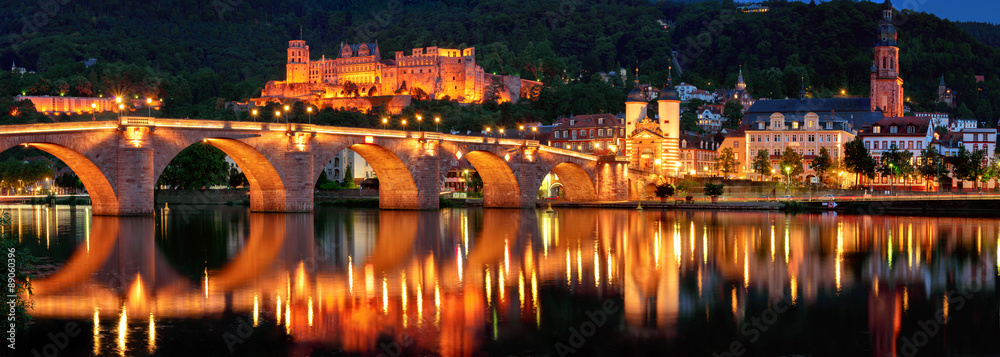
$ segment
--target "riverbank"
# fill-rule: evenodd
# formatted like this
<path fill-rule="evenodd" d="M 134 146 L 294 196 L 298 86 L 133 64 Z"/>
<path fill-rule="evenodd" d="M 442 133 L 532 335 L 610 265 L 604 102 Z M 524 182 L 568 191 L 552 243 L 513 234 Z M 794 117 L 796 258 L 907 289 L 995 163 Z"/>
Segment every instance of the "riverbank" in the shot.
<path fill-rule="evenodd" d="M 678 203 L 674 201 L 663 202 L 657 201 L 641 201 L 642 207 L 644 209 L 698 210 L 716 210 L 739 211 L 759 211 L 763 210 L 767 211 L 780 209 L 781 204 L 777 202 L 726 202 L 712 203 L 708 202 L 686 203 Z M 549 203 L 554 208 L 569 208 L 573 207 L 586 208 L 604 208 L 635 209 L 639 206 L 640 201 L 596 202 L 545 201 L 541 201 L 536 204 L 537 207 L 548 207 Z"/>

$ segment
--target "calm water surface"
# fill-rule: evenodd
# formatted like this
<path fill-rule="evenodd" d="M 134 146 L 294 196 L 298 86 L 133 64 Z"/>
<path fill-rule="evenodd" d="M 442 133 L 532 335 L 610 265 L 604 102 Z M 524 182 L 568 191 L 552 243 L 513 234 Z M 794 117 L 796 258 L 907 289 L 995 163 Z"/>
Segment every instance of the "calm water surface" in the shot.
<path fill-rule="evenodd" d="M 63 331 L 73 322 L 81 331 L 57 355 L 286 356 L 365 355 L 657 355 L 706 356 L 749 355 L 882 356 L 997 355 L 1000 351 L 1000 300 L 996 291 L 1000 245 L 1000 219 L 763 213 L 563 209 L 547 214 L 543 210 L 449 209 L 438 211 L 391 211 L 319 208 L 314 214 L 258 214 L 241 207 L 176 208 L 152 217 L 92 217 L 84 207 L 9 206 L 21 246 L 44 258 L 43 276 L 34 280 L 34 323 L 27 335 L 19 336 L 19 353 L 30 355 L 50 341 L 47 334 Z"/>

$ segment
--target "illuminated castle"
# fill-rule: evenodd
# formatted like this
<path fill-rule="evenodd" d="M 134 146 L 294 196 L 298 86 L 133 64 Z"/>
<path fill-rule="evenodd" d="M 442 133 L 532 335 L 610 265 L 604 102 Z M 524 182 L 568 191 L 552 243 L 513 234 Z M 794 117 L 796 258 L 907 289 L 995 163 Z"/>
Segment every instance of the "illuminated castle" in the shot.
<path fill-rule="evenodd" d="M 258 106 L 270 101 L 298 100 L 322 107 L 347 108 L 367 110 L 376 105 L 384 104 L 390 112 L 397 112 L 409 104 L 410 98 L 421 99 L 429 98 L 453 100 L 463 103 L 477 103 L 485 100 L 502 102 L 515 101 L 521 97 L 531 97 L 532 87 L 542 83 L 524 80 L 511 76 L 499 76 L 487 74 L 475 61 L 475 48 L 450 49 L 436 47 L 414 48 L 409 56 L 400 51 L 395 51 L 395 59 L 382 59 L 378 43 L 341 44 L 337 58 L 327 58 L 323 56 L 318 60 L 311 60 L 309 47 L 304 40 L 291 40 L 287 50 L 286 81 L 268 81 L 259 98 L 252 99 Z"/>

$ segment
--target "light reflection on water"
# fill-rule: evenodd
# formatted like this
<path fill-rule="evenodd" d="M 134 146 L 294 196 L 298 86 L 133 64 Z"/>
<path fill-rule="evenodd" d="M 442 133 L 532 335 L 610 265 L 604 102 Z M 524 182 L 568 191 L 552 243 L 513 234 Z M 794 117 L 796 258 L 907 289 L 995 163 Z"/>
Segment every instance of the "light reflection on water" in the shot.
<path fill-rule="evenodd" d="M 178 208 L 155 217 L 92 217 L 82 209 L 21 206 L 11 210 L 23 246 L 63 264 L 54 274 L 35 280 L 34 316 L 40 321 L 30 339 L 44 344 L 44 333 L 69 319 L 93 328 L 86 342 L 70 345 L 82 354 L 224 354 L 229 352 L 297 355 L 338 351 L 372 354 L 406 351 L 418 354 L 466 355 L 481 351 L 497 354 L 557 353 L 559 343 L 573 344 L 573 331 L 592 319 L 592 313 L 609 303 L 616 311 L 577 354 L 660 354 L 703 355 L 728 351 L 733 340 L 763 354 L 790 353 L 884 355 L 900 353 L 922 322 L 942 312 L 947 329 L 931 337 L 920 353 L 936 355 L 952 351 L 995 353 L 1000 350 L 987 339 L 1000 333 L 995 286 L 1000 274 L 1000 220 L 984 218 L 903 217 L 823 214 L 789 216 L 777 213 L 655 211 L 568 209 L 549 214 L 541 210 L 445 209 L 437 212 L 321 209 L 314 214 L 264 214 L 228 207 L 197 210 Z M 784 304 L 792 308 L 771 321 L 767 309 Z"/>

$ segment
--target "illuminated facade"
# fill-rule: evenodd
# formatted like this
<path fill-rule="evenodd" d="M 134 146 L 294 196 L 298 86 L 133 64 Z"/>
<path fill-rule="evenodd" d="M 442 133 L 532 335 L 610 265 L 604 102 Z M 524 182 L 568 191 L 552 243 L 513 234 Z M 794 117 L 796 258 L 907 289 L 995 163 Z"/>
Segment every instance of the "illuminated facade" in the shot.
<path fill-rule="evenodd" d="M 879 29 L 879 41 L 874 50 L 874 63 L 871 69 L 871 111 L 881 110 L 886 117 L 898 117 L 904 115 L 903 104 L 904 93 L 903 88 L 903 81 L 899 76 L 899 49 L 897 45 L 897 29 L 892 25 L 893 8 L 891 2 L 886 0 L 883 15 L 884 20 Z"/>
<path fill-rule="evenodd" d="M 637 84 L 635 89 L 629 94 L 626 103 L 625 131 L 627 136 L 625 154 L 630 168 L 661 176 L 672 176 L 676 177 L 681 174 L 679 130 L 680 114 L 680 99 L 677 91 L 673 86 L 671 77 L 666 87 L 659 92 L 659 97 L 657 101 L 658 117 L 652 118 L 647 116 L 647 104 Z"/>
<path fill-rule="evenodd" d="M 378 43 L 342 44 L 336 58 L 328 58 L 324 56 L 317 60 L 310 60 L 310 49 L 304 40 L 291 40 L 287 50 L 286 81 L 268 81 L 259 98 L 252 99 L 259 106 L 271 101 L 299 100 L 321 107 L 348 108 L 366 110 L 379 105 L 384 105 L 390 113 L 397 113 L 409 104 L 409 98 L 422 99 L 428 98 L 453 100 L 463 103 L 478 103 L 484 100 L 515 101 L 521 97 L 532 97 L 531 87 L 542 84 L 509 76 L 488 75 L 475 61 L 475 48 L 449 49 L 436 47 L 414 48 L 409 56 L 397 50 L 393 59 L 383 59 Z"/>

